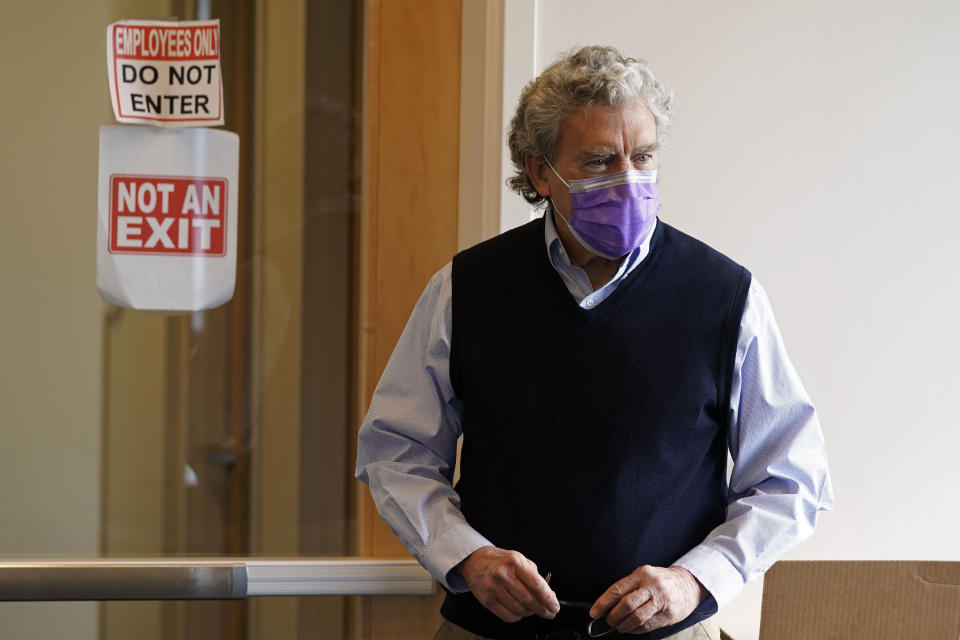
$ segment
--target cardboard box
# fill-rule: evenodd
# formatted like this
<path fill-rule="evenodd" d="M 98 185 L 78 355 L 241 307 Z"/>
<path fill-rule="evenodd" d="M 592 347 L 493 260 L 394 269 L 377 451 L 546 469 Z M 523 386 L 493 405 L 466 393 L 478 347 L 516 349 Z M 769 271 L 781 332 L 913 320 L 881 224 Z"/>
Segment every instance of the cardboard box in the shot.
<path fill-rule="evenodd" d="M 762 602 L 760 640 L 895 640 L 911 639 L 934 640 L 960 640 L 960 562 L 892 561 L 784 561 L 776 564 L 765 574 Z"/>

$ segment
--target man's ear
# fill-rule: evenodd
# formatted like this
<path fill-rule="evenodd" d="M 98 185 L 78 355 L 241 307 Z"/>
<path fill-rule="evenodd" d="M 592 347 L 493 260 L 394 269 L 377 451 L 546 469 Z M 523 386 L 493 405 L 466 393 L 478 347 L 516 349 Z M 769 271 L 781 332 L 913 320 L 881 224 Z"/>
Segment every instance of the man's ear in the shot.
<path fill-rule="evenodd" d="M 545 197 L 551 195 L 549 183 L 546 177 L 547 166 L 543 158 L 539 156 L 527 155 L 524 160 L 525 170 L 533 185 L 536 190 L 540 195 Z"/>

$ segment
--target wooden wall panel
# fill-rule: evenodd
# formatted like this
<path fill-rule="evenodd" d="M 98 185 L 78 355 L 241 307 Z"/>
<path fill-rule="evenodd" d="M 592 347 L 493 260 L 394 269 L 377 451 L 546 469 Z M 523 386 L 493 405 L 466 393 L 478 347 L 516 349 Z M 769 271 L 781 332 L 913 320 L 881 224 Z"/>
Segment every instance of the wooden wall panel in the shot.
<path fill-rule="evenodd" d="M 448 0 L 367 0 L 365 9 L 363 152 L 362 165 L 362 202 L 358 258 L 359 294 L 358 380 L 356 422 L 362 418 L 376 384 L 415 303 L 431 275 L 449 261 L 457 247 L 461 2 Z M 361 638 L 430 638 L 439 621 L 437 597 L 407 598 L 368 598 L 361 601 Z M 404 549 L 379 518 L 364 486 L 357 488 L 358 521 L 357 552 L 364 555 L 384 556 L 407 555 Z"/>

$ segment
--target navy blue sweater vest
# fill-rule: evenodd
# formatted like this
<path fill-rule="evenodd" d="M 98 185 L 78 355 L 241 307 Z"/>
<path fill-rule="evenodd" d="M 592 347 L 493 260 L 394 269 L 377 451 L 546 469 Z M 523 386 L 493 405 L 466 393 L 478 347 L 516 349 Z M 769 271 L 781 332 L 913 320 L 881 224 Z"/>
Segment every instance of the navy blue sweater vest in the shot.
<path fill-rule="evenodd" d="M 462 405 L 463 446 L 458 490 L 467 522 L 499 547 L 517 550 L 535 562 L 542 574 L 552 573 L 551 586 L 562 600 L 592 602 L 615 582 L 642 565 L 669 566 L 724 520 L 726 504 L 726 441 L 730 388 L 738 332 L 750 279 L 748 271 L 704 244 L 660 222 L 651 241 L 650 254 L 603 303 L 590 310 L 580 308 L 550 264 L 544 244 L 544 223 L 542 218 L 457 254 L 452 263 L 452 311 L 451 380 Z M 532 619 L 505 625 L 469 594 L 448 594 L 441 611 L 445 618 L 475 633 L 492 638 L 531 637 Z M 703 607 L 689 619 L 648 638 L 670 635 L 704 618 Z"/>

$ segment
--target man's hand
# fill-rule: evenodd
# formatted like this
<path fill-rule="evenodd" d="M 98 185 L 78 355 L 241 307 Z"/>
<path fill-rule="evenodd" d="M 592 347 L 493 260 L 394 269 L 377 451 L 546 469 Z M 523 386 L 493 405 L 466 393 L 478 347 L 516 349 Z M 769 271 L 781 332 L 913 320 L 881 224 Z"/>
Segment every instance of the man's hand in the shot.
<path fill-rule="evenodd" d="M 589 615 L 594 618 L 606 617 L 606 622 L 622 633 L 641 634 L 678 622 L 686 618 L 707 596 L 708 592 L 689 571 L 681 567 L 664 568 L 648 566 L 642 566 L 610 587 L 594 604 Z"/>
<path fill-rule="evenodd" d="M 487 546 L 475 551 L 458 565 L 456 569 L 480 603 L 504 621 L 510 623 L 530 615 L 536 615 L 552 620 L 560 608 L 556 596 L 538 572 L 535 564 L 520 553 Z"/>

